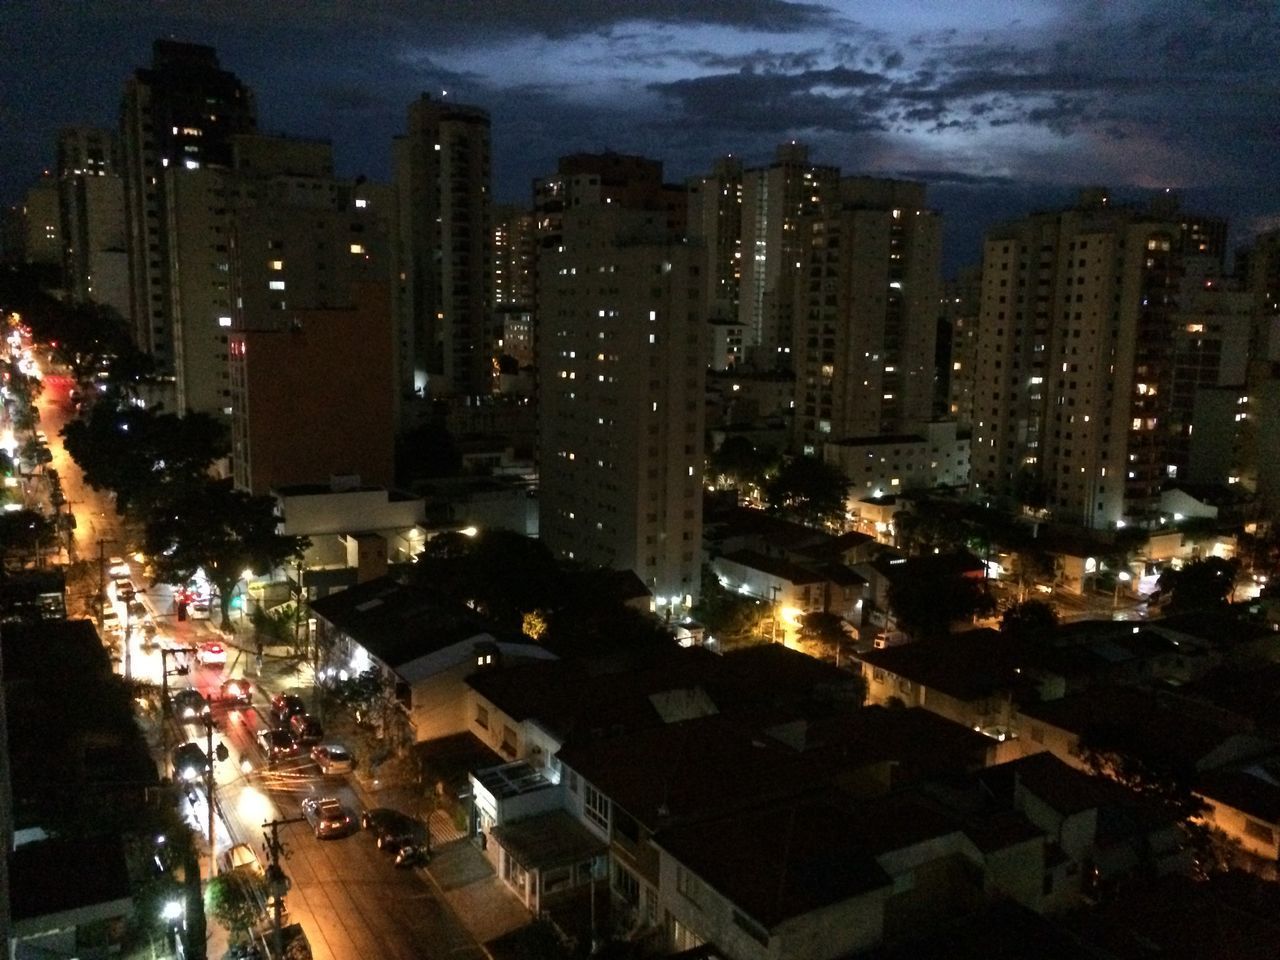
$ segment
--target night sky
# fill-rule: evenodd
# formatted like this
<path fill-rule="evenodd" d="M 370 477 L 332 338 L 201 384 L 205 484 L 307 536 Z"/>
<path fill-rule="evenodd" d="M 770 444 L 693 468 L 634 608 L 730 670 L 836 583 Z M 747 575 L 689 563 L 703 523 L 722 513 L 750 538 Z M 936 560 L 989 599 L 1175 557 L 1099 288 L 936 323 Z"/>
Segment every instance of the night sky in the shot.
<path fill-rule="evenodd" d="M 977 258 L 982 230 L 992 222 L 1060 204 L 1082 183 L 1107 183 L 1120 195 L 1169 187 L 1182 192 L 1186 205 L 1231 217 L 1235 242 L 1280 224 L 1280 6 L 1273 0 L 864 0 L 794 4 L 775 0 L 371 0 L 236 2 L 85 0 L 5 1 L 0 8 L 0 200 L 14 202 L 42 167 L 52 165 L 55 131 L 66 124 L 115 125 L 122 84 L 133 68 L 150 62 L 150 44 L 158 35 L 214 45 L 223 64 L 255 90 L 263 130 L 333 139 L 340 174 L 390 178 L 390 138 L 402 128 L 406 104 L 423 90 L 486 107 L 493 116 L 494 188 L 499 201 L 528 202 L 530 179 L 551 172 L 559 154 L 611 149 L 665 160 L 668 180 L 706 171 L 720 154 L 735 153 L 750 163 L 768 160 L 776 143 L 793 138 L 810 143 L 812 159 L 854 172 L 927 179 L 932 204 L 946 214 L 948 268 Z"/>

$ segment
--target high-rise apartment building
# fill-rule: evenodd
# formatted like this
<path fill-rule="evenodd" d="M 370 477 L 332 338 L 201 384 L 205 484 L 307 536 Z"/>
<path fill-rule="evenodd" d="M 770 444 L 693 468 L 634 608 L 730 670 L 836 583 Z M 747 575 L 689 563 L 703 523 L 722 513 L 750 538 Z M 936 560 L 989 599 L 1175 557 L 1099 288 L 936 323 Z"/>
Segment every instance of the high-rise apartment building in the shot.
<path fill-rule="evenodd" d="M 918 432 L 933 416 L 934 352 L 941 291 L 940 268 L 941 219 L 926 207 L 923 183 L 852 177 L 843 179 L 819 210 L 799 221 L 801 242 L 794 254 L 800 264 L 802 289 L 796 290 L 796 446 L 817 453 L 825 442 L 855 437 Z"/>
<path fill-rule="evenodd" d="M 840 176 L 838 168 L 809 164 L 807 146 L 793 142 L 778 146 L 774 163 L 766 168 L 748 170 L 743 174 L 742 189 L 741 277 L 739 287 L 739 319 L 744 328 L 748 359 L 763 369 L 792 369 L 793 315 L 803 249 L 800 222 L 803 217 L 817 212 L 822 203 L 834 195 Z"/>
<path fill-rule="evenodd" d="M 688 221 L 688 234 L 701 245 L 705 260 L 702 271 L 709 320 L 713 322 L 738 321 L 742 258 L 743 196 L 743 167 L 740 159 L 727 155 L 717 162 L 709 175 L 690 178 L 687 182 L 689 210 Z"/>
<path fill-rule="evenodd" d="M 320 175 L 330 170 L 327 144 L 253 137 L 237 143 L 239 198 L 227 239 L 230 286 L 230 327 L 224 352 L 228 354 L 233 474 L 238 487 L 258 493 L 283 485 L 328 482 L 333 475 L 359 475 L 363 482 L 389 487 L 393 481 L 394 335 L 387 214 L 393 203 L 391 190 L 362 182 L 344 182 Z"/>
<path fill-rule="evenodd" d="M 130 270 L 130 312 L 136 344 L 155 358 L 160 369 L 172 372 L 174 361 L 172 290 L 169 274 L 168 219 L 167 171 L 195 171 L 206 165 L 231 166 L 231 136 L 255 129 L 255 111 L 252 93 L 231 73 L 222 69 L 213 48 L 167 40 L 155 41 L 151 67 L 138 69 L 127 83 L 121 109 L 121 139 Z"/>
<path fill-rule="evenodd" d="M 120 173 L 118 141 L 114 131 L 88 127 L 75 127 L 60 130 L 57 145 L 59 192 L 63 241 L 63 262 L 66 290 L 78 302 L 93 301 L 113 308 L 123 317 L 130 315 L 128 251 L 123 179 Z"/>
<path fill-rule="evenodd" d="M 683 220 L 673 189 L 662 184 L 660 164 L 640 158 L 606 155 L 564 158 L 558 175 L 536 185 L 543 217 L 554 216 L 554 232 L 539 254 L 538 365 L 540 373 L 540 534 L 557 555 L 580 562 L 633 570 L 654 593 L 661 613 L 680 613 L 698 593 L 701 550 L 701 482 L 704 432 L 705 330 L 700 250 L 671 226 Z"/>
<path fill-rule="evenodd" d="M 329 142 L 243 133 L 232 138 L 232 157 L 229 166 L 208 165 L 196 170 L 166 171 L 169 264 L 178 408 L 229 417 L 232 410 L 226 342 L 233 323 L 233 238 L 256 231 L 265 219 L 272 237 L 286 238 L 296 250 L 316 246 L 310 255 L 287 258 L 279 256 L 246 262 L 242 268 L 255 276 L 242 284 L 243 300 L 238 309 L 248 326 L 271 326 L 281 304 L 310 309 L 346 304 L 353 258 L 350 247 L 383 246 L 392 205 L 387 187 L 334 179 L 331 147 Z M 378 260 L 390 280 L 388 257 Z M 370 241 L 358 235 L 365 230 L 378 239 Z"/>
<path fill-rule="evenodd" d="M 63 237 L 62 233 L 58 181 L 47 173 L 27 190 L 23 206 L 24 240 L 24 258 L 26 263 L 61 268 L 63 260 Z"/>
<path fill-rule="evenodd" d="M 1236 263 L 1244 287 L 1251 297 L 1253 318 L 1247 389 L 1251 414 L 1245 436 L 1245 473 L 1269 514 L 1275 517 L 1280 511 L 1280 446 L 1280 229 L 1258 235 L 1248 249 L 1238 253 Z"/>
<path fill-rule="evenodd" d="M 965 430 L 973 423 L 973 392 L 977 373 L 975 359 L 978 326 L 980 315 L 981 267 L 976 265 L 963 268 L 955 279 L 944 283 L 941 314 L 943 322 L 948 328 L 948 348 L 943 366 L 939 371 L 940 384 L 947 399 L 947 414 L 955 419 Z"/>
<path fill-rule="evenodd" d="M 1160 488 L 1179 471 L 1173 458 L 1178 422 L 1172 413 L 1180 286 L 1188 256 L 1222 257 L 1223 222 L 1183 214 L 1169 197 L 1145 210 L 1114 205 L 1104 190 L 1090 189 L 1073 209 L 1036 215 L 991 231 L 985 243 L 974 391 L 972 466 L 976 492 L 1042 504 L 1061 520 L 1101 529 L 1142 520 L 1157 509 Z"/>
<path fill-rule="evenodd" d="M 406 133 L 395 140 L 393 153 L 398 204 L 396 248 L 399 377 L 403 396 L 451 395 L 476 396 L 493 392 L 492 356 L 485 347 L 490 299 L 490 118 L 481 108 L 431 98 L 425 94 L 409 106 Z"/>

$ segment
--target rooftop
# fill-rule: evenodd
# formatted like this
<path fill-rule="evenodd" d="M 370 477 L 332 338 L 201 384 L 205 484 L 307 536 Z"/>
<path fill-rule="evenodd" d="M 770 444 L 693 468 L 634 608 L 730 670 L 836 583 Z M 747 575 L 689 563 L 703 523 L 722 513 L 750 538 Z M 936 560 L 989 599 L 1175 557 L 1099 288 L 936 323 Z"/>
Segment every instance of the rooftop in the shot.
<path fill-rule="evenodd" d="M 586 828 L 566 811 L 558 809 L 494 827 L 491 832 L 509 855 L 527 870 L 546 870 L 581 862 L 606 852 L 609 844 Z"/>
<path fill-rule="evenodd" d="M 313 601 L 311 608 L 316 615 L 361 645 L 373 656 L 393 669 L 424 656 L 486 633 L 487 625 L 469 611 L 423 588 L 404 585 L 388 577 L 381 577 Z"/>
<path fill-rule="evenodd" d="M 15 921 L 30 920 L 63 912 L 93 907 L 129 899 L 131 891 L 123 843 L 118 836 L 83 840 L 50 839 L 21 845 L 12 853 L 10 877 L 11 914 Z"/>

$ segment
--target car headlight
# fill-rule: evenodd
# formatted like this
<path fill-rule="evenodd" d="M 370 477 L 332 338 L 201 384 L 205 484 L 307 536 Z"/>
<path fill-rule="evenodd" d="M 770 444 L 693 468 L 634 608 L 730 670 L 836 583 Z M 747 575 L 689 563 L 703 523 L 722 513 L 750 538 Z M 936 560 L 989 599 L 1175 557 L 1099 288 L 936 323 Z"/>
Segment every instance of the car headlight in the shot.
<path fill-rule="evenodd" d="M 198 771 L 191 767 L 187 767 L 182 772 L 183 779 L 189 782 L 198 778 Z"/>

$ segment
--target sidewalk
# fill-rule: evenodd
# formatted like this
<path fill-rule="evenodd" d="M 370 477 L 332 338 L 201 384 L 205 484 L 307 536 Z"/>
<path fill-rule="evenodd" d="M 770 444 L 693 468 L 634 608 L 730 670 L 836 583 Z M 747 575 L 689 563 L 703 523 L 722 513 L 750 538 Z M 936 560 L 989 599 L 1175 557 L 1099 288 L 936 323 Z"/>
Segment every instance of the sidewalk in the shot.
<path fill-rule="evenodd" d="M 531 923 L 533 919 L 516 895 L 505 886 L 483 854 L 449 818 L 445 811 L 435 809 L 428 818 L 433 856 L 428 866 L 420 869 L 459 922 L 481 946 Z M 313 675 L 309 664 L 298 664 L 285 647 L 264 649 L 261 675 L 252 673 L 253 653 L 249 650 L 246 672 L 255 678 L 260 691 L 266 697 L 283 692 L 296 692 L 310 703 L 313 686 Z M 352 788 L 366 807 L 388 807 L 417 818 L 421 813 L 423 798 L 420 789 L 407 785 L 382 785 L 358 774 L 351 777 Z M 251 646 L 249 637 L 235 637 L 231 643 Z"/>

